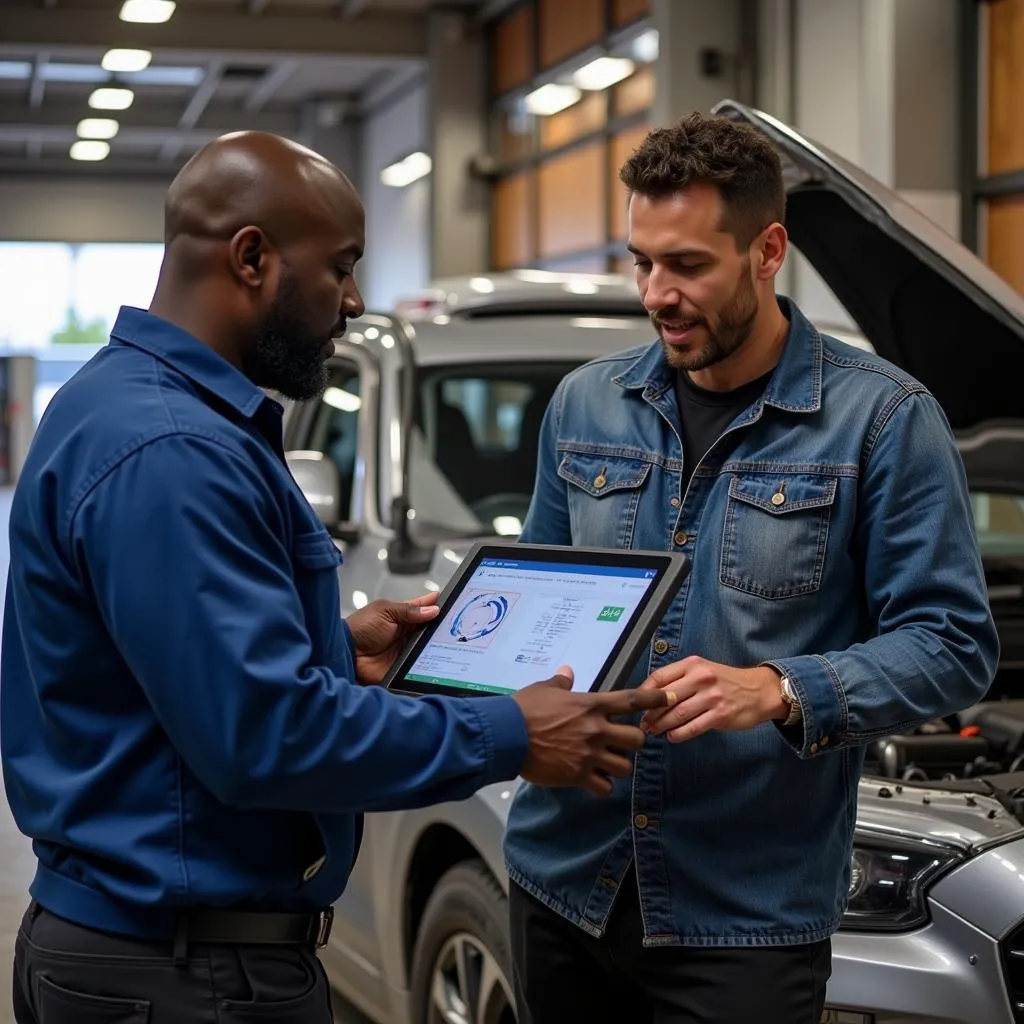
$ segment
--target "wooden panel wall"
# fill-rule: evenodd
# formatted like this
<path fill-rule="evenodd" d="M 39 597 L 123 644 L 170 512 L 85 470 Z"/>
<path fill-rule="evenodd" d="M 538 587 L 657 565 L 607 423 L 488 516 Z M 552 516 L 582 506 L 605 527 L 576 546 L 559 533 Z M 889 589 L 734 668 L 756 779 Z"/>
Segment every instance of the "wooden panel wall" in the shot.
<path fill-rule="evenodd" d="M 605 146 L 603 141 L 587 145 L 539 165 L 537 182 L 539 235 L 538 256 L 552 257 L 597 247 L 605 244 Z"/>
<path fill-rule="evenodd" d="M 579 102 L 559 113 L 541 120 L 541 145 L 543 149 L 553 149 L 569 143 L 582 136 L 600 130 L 606 122 L 606 96 L 599 92 L 585 93 Z"/>
<path fill-rule="evenodd" d="M 609 199 L 610 232 L 612 239 L 625 241 L 628 232 L 627 215 L 627 199 L 625 187 L 619 179 L 620 168 L 646 136 L 649 129 L 647 125 L 639 125 L 613 136 L 610 147 L 608 195 Z"/>
<path fill-rule="evenodd" d="M 991 200 L 987 205 L 987 262 L 1002 277 L 1024 295 L 1024 195 Z"/>
<path fill-rule="evenodd" d="M 1024 0 L 1000 0 L 986 6 L 989 21 L 988 40 L 988 174 L 995 174 L 1024 168 Z"/>
<path fill-rule="evenodd" d="M 540 63 L 543 68 L 551 67 L 589 46 L 600 42 L 604 33 L 604 0 L 537 0 L 540 38 Z"/>
<path fill-rule="evenodd" d="M 496 24 L 492 45 L 492 89 L 499 95 L 526 83 L 535 74 L 533 42 L 533 7 L 527 4 L 514 10 Z"/>
<path fill-rule="evenodd" d="M 532 171 L 525 171 L 505 178 L 498 182 L 492 193 L 491 218 L 492 262 L 495 269 L 505 269 L 532 264 L 535 256 L 534 217 L 535 204 L 534 191 L 534 176 Z"/>
<path fill-rule="evenodd" d="M 650 14 L 650 0 L 613 0 L 612 17 L 615 26 L 624 26 Z"/>

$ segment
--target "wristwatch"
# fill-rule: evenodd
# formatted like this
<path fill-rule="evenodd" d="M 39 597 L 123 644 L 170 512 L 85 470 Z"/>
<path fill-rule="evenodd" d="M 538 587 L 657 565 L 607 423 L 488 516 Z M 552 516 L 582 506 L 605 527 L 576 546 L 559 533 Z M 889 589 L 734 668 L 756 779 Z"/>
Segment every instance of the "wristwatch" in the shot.
<path fill-rule="evenodd" d="M 781 723 L 785 727 L 794 726 L 802 720 L 802 708 L 791 682 L 785 675 L 780 678 L 781 697 L 789 709 L 788 717 Z"/>

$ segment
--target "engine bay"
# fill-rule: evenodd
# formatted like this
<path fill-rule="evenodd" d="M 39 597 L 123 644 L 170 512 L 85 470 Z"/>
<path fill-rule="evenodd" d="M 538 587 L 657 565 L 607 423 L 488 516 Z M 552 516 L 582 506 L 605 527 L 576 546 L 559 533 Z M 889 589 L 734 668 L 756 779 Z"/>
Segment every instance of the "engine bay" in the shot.
<path fill-rule="evenodd" d="M 866 752 L 865 774 L 878 779 L 890 779 L 905 785 L 925 785 L 933 787 L 938 783 L 950 790 L 991 796 L 1019 820 L 1024 822 L 1024 699 L 1005 699 L 982 702 L 954 716 L 928 722 L 911 734 L 886 736 L 871 743 Z"/>

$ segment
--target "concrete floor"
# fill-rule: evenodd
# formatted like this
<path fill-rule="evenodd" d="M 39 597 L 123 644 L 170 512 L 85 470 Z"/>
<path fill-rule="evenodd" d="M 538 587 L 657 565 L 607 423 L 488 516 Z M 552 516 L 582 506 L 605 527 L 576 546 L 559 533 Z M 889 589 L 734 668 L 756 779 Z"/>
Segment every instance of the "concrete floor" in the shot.
<path fill-rule="evenodd" d="M 35 861 L 29 841 L 16 829 L 0 786 L 0 1024 L 13 1024 L 11 988 L 12 973 L 11 969 L 15 936 L 27 903 L 27 886 L 34 872 Z M 0 489 L 0 612 L 2 614 L 4 591 L 9 559 L 7 528 L 11 494 L 10 490 Z M 336 1004 L 335 1018 L 336 1024 L 370 1024 L 366 1018 L 339 1000 Z"/>

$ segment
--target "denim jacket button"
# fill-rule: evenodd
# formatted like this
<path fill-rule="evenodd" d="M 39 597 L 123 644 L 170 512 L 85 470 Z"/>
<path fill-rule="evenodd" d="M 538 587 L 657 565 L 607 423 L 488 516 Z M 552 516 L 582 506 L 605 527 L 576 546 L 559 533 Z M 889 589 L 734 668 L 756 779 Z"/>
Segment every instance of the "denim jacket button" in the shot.
<path fill-rule="evenodd" d="M 594 480 L 593 484 L 596 489 L 601 489 L 607 484 L 607 480 L 604 474 L 600 472 Z"/>
<path fill-rule="evenodd" d="M 680 531 L 674 535 L 674 541 L 677 546 L 684 546 L 688 542 L 689 538 L 686 532 Z"/>
<path fill-rule="evenodd" d="M 660 655 L 664 654 L 668 651 L 669 645 L 667 641 L 659 637 L 655 642 L 653 646 L 655 653 Z"/>
<path fill-rule="evenodd" d="M 670 500 L 670 505 L 674 508 L 678 508 L 681 504 L 680 498 L 673 496 Z"/>
<path fill-rule="evenodd" d="M 646 829 L 649 823 L 649 820 L 647 816 L 643 814 L 637 814 L 634 819 L 634 824 L 637 829 L 642 830 Z"/>

